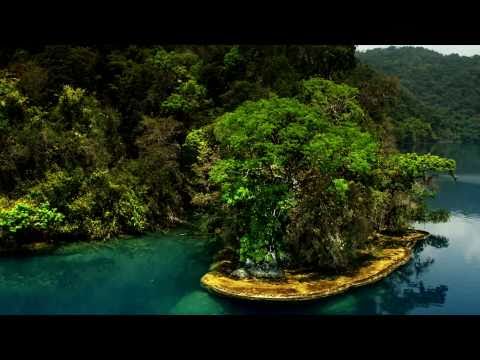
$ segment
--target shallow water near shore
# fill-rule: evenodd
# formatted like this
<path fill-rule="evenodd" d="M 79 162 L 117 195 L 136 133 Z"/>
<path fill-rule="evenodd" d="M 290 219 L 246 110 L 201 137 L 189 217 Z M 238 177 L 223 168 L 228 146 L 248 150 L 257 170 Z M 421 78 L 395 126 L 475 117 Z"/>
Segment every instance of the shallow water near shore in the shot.
<path fill-rule="evenodd" d="M 471 145 L 444 144 L 426 149 L 426 151 L 454 158 L 458 166 L 458 179 L 455 183 L 451 178 L 442 176 L 436 180 L 440 190 L 438 197 L 431 202 L 432 207 L 452 210 L 451 219 L 445 224 L 416 224 L 416 228 L 429 231 L 432 235 L 429 239 L 417 245 L 411 261 L 380 282 L 323 300 L 299 304 L 252 303 L 218 297 L 210 294 L 201 288 L 199 280 L 208 269 L 211 259 L 211 243 L 184 230 L 178 230 L 165 234 L 149 234 L 144 236 L 101 243 L 77 243 L 60 248 L 51 254 L 26 257 L 0 257 L 0 314 L 206 314 L 210 315 L 239 314 L 443 314 L 480 314 L 480 146 Z"/>

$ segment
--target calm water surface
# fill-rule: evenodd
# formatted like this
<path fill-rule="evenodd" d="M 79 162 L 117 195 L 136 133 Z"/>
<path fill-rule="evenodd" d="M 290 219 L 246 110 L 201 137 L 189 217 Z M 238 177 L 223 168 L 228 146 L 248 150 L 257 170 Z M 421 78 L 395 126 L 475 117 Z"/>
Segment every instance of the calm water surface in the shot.
<path fill-rule="evenodd" d="M 450 222 L 441 224 L 417 224 L 417 228 L 425 229 L 434 235 L 416 247 L 414 258 L 406 265 L 379 283 L 328 299 L 305 304 L 255 304 L 219 298 L 203 291 L 199 284 L 200 277 L 207 271 L 211 257 L 210 246 L 204 241 L 179 230 L 166 235 L 154 234 L 128 240 L 123 239 L 101 244 L 78 244 L 66 246 L 49 255 L 30 257 L 0 259 L 0 314 L 480 314 L 480 146 L 438 145 L 427 150 L 456 159 L 458 166 L 458 180 L 455 184 L 449 177 L 440 177 L 437 182 L 441 192 L 432 203 L 432 207 L 449 209 L 452 213 Z"/>

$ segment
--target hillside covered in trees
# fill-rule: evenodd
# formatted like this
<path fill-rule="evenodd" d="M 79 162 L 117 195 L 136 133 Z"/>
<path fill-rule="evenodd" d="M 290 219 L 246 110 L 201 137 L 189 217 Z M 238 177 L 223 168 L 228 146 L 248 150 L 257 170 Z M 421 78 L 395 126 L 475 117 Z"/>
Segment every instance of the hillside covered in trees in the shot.
<path fill-rule="evenodd" d="M 480 56 L 467 57 L 456 54 L 443 55 L 431 50 L 419 47 L 393 47 L 369 50 L 364 52 L 358 52 L 357 56 L 361 62 L 369 65 L 374 69 L 387 75 L 398 77 L 403 89 L 404 104 L 410 104 L 402 108 L 396 115 L 401 117 L 407 114 L 416 120 L 407 121 L 402 125 L 407 132 L 409 127 L 424 131 L 426 125 L 431 127 L 434 133 L 433 137 L 440 140 L 449 141 L 475 142 L 480 139 Z M 408 138 L 408 133 L 403 135 Z"/>
<path fill-rule="evenodd" d="M 5 247 L 42 240 L 51 242 L 71 240 L 106 239 L 123 234 L 132 234 L 163 229 L 187 223 L 221 240 L 235 251 L 241 261 L 306 263 L 335 269 L 348 267 L 362 247 L 368 246 L 374 231 L 403 232 L 412 220 L 439 216 L 428 212 L 424 202 L 432 194 L 427 177 L 433 172 L 453 173 L 454 161 L 428 155 L 396 153 L 396 126 L 404 120 L 418 133 L 417 119 L 396 116 L 399 105 L 410 109 L 401 89 L 396 79 L 383 75 L 356 61 L 354 46 L 116 46 L 85 47 L 59 45 L 25 49 L 2 49 L 0 55 L 0 243 Z"/>

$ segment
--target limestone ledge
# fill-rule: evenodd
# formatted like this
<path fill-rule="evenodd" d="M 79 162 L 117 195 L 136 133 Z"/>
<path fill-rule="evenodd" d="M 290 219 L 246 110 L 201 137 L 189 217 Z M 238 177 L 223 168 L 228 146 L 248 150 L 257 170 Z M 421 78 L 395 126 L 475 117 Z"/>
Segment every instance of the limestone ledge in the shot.
<path fill-rule="evenodd" d="M 412 230 L 404 236 L 390 236 L 378 234 L 376 235 L 384 247 L 376 250 L 372 260 L 367 260 L 364 265 L 348 274 L 331 277 L 326 277 L 316 273 L 302 273 L 286 271 L 285 279 L 276 281 L 252 278 L 246 279 L 235 279 L 222 272 L 220 267 L 209 272 L 201 278 L 201 284 L 209 291 L 222 296 L 255 301 L 282 301 L 286 302 L 314 300 L 342 293 L 352 288 L 363 286 L 376 282 L 386 277 L 399 267 L 407 263 L 412 255 L 412 247 L 416 242 L 425 238 L 429 235 L 426 231 Z"/>

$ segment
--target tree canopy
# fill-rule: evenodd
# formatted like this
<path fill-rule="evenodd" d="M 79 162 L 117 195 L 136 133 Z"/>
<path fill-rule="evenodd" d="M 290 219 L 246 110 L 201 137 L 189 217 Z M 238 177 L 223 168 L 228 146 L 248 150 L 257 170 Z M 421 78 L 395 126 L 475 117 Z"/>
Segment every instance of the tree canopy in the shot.
<path fill-rule="evenodd" d="M 318 78 L 311 78 L 302 83 L 303 89 L 297 99 L 273 97 L 267 99 L 246 102 L 235 110 L 218 117 L 213 125 L 191 133 L 186 142 L 198 148 L 197 154 L 205 153 L 205 146 L 209 146 L 218 153 L 208 170 L 208 179 L 215 187 L 209 189 L 219 195 L 209 204 L 222 213 L 220 218 L 232 220 L 222 221 L 220 233 L 233 234 L 240 243 L 240 262 L 297 264 L 301 262 L 335 268 L 347 267 L 355 258 L 356 251 L 362 248 L 374 231 L 387 229 L 396 232 L 405 230 L 409 221 L 425 216 L 427 209 L 416 207 L 428 190 L 417 180 L 424 180 L 427 172 L 452 172 L 456 166 L 453 161 L 430 155 L 403 154 L 385 155 L 380 150 L 380 140 L 366 130 L 369 121 L 356 100 L 357 91 L 349 86 Z M 403 196 L 405 201 L 391 204 L 390 200 Z"/>

